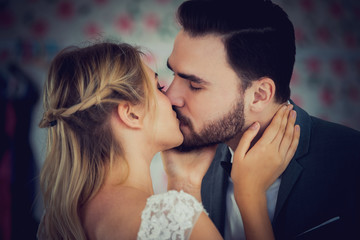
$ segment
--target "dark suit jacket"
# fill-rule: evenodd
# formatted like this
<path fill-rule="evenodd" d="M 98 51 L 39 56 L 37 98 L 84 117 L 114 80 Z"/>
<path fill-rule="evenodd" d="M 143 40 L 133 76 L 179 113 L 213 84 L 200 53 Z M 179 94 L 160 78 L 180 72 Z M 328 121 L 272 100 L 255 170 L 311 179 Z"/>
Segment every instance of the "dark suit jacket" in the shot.
<path fill-rule="evenodd" d="M 301 135 L 299 145 L 294 157 L 283 174 L 279 191 L 273 223 L 273 229 L 277 239 L 360 239 L 360 132 L 340 125 L 324 121 L 308 115 L 304 110 L 294 105 L 297 115 L 297 122 L 301 127 Z M 203 203 L 213 221 L 223 236 L 224 232 L 225 212 L 226 210 L 225 199 L 228 181 L 228 175 L 220 165 L 221 161 L 230 161 L 230 153 L 225 143 L 218 146 L 215 158 L 203 180 L 202 187 L 202 197 Z"/>

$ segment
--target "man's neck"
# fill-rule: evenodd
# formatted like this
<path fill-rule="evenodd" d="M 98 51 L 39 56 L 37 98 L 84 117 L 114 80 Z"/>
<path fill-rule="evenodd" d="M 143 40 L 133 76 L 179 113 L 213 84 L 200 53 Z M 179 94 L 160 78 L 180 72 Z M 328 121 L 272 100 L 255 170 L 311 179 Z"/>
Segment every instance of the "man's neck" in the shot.
<path fill-rule="evenodd" d="M 235 152 L 238 145 L 240 141 L 243 134 L 243 132 L 245 132 L 247 128 L 244 128 L 244 131 L 243 131 L 235 136 L 235 137 L 226 142 L 226 144 L 230 147 L 233 152 Z M 260 139 L 264 131 L 268 125 L 269 125 L 270 121 L 269 122 L 264 129 L 262 126 L 257 135 L 253 140 L 251 144 L 250 148 Z"/>
<path fill-rule="evenodd" d="M 252 122 L 248 122 L 248 125 L 244 126 L 243 130 L 228 141 L 225 143 L 234 151 L 235 151 L 240 141 L 243 134 L 253 123 L 253 122 L 258 121 L 260 124 L 260 129 L 257 135 L 253 140 L 251 144 L 250 148 L 260 139 L 267 127 L 268 127 L 277 111 L 285 104 L 289 104 L 289 102 L 284 102 L 286 103 L 279 104 L 275 104 L 271 107 L 269 107 L 266 111 L 262 112 L 258 117 L 254 118 L 257 119 Z"/>

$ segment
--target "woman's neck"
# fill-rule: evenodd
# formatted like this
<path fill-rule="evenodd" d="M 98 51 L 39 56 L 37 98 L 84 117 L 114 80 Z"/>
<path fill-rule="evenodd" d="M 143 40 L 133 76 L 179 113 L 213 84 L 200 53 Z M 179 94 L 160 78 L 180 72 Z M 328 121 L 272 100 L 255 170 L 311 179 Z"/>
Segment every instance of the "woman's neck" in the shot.
<path fill-rule="evenodd" d="M 117 187 L 117 186 L 130 187 L 149 194 L 152 195 L 154 194 L 151 176 L 150 171 L 150 165 L 152 157 L 144 157 L 137 153 L 135 154 L 127 154 L 126 158 L 117 159 L 111 168 L 108 169 L 109 171 L 105 180 L 104 185 L 110 186 Z"/>

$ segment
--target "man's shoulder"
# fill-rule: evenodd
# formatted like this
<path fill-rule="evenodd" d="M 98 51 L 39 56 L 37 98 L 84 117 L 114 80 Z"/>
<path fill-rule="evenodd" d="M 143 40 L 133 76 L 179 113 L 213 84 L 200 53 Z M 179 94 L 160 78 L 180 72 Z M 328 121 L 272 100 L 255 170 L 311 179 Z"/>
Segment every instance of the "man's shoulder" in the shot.
<path fill-rule="evenodd" d="M 340 124 L 324 120 L 314 116 L 312 116 L 305 110 L 298 106 L 293 102 L 291 101 L 292 104 L 294 104 L 294 109 L 298 114 L 297 119 L 297 123 L 301 125 L 302 131 L 303 136 L 312 138 L 310 139 L 319 138 L 328 138 L 329 140 L 338 141 L 342 140 L 343 138 L 350 139 L 357 139 L 357 141 L 360 141 L 360 131 L 351 128 Z"/>
<path fill-rule="evenodd" d="M 301 125 L 301 131 L 300 140 L 297 153 L 297 156 L 302 163 L 309 161 L 312 165 L 315 161 L 320 164 L 328 162 L 338 163 L 339 162 L 347 162 L 352 164 L 356 163 L 358 166 L 360 163 L 360 132 L 349 127 L 336 123 L 320 119 L 310 115 L 304 110 L 297 106 L 295 106 L 298 113 L 297 123 Z"/>
<path fill-rule="evenodd" d="M 323 120 L 313 116 L 310 116 L 311 122 L 311 138 L 314 139 L 321 139 L 325 141 L 326 142 L 335 142 L 342 143 L 351 141 L 360 145 L 360 132 L 356 130 L 346 126 L 336 123 Z"/>
<path fill-rule="evenodd" d="M 360 167 L 360 132 L 347 126 L 327 121 L 311 116 L 311 125 L 310 134 L 308 140 L 308 150 L 304 156 L 306 157 L 300 162 L 308 161 L 314 164 L 314 159 L 321 165 L 326 163 L 328 164 L 332 163 L 334 166 L 343 165 L 351 166 L 358 170 Z"/>

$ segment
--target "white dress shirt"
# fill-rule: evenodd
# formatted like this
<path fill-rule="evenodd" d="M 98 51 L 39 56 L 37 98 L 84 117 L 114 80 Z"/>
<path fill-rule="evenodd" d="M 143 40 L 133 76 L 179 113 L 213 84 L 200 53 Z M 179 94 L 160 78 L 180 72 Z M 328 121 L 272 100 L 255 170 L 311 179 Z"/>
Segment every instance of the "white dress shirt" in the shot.
<path fill-rule="evenodd" d="M 225 233 L 224 240 L 246 240 L 245 235 L 243 223 L 240 212 L 236 203 L 234 196 L 234 192 L 233 183 L 229 176 L 229 182 L 226 197 L 226 203 L 225 226 Z M 281 181 L 281 178 L 278 178 L 269 188 L 266 193 L 267 201 L 267 205 L 269 217 L 272 222 L 274 216 L 277 199 L 279 189 Z M 230 161 L 233 162 L 233 151 L 229 148 L 232 156 Z"/>

